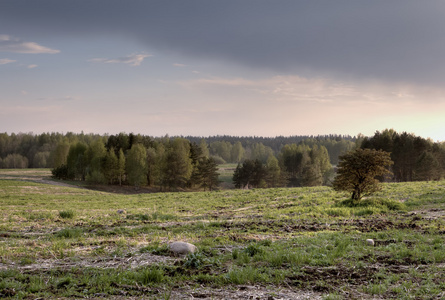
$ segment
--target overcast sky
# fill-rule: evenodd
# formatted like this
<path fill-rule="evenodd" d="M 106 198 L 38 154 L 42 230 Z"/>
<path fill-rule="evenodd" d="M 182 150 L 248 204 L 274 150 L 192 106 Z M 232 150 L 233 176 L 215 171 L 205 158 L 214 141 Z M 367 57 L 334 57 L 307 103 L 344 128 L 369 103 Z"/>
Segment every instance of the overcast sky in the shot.
<path fill-rule="evenodd" d="M 105 133 L 134 132 L 153 136 L 172 135 L 238 135 L 275 136 L 279 135 L 358 134 L 373 135 L 375 131 L 392 128 L 399 132 L 405 131 L 438 141 L 445 141 L 445 2 L 437 0 L 426 1 L 410 0 L 286 1 L 276 0 L 182 0 L 172 1 L 126 0 L 0 0 L 0 132 L 66 132 Z"/>

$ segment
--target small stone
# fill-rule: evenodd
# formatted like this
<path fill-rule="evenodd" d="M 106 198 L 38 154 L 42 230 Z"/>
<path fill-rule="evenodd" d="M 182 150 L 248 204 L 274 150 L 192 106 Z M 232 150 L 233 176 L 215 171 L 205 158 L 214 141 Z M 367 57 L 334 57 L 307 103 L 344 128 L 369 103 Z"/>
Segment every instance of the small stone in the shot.
<path fill-rule="evenodd" d="M 374 246 L 375 243 L 373 239 L 367 239 L 366 242 L 368 245 L 373 246 Z"/>
<path fill-rule="evenodd" d="M 169 248 L 171 252 L 176 255 L 186 255 L 190 253 L 193 253 L 197 251 L 197 247 L 194 245 L 186 242 L 182 242 L 178 241 L 179 242 L 174 242 L 169 245 Z"/>

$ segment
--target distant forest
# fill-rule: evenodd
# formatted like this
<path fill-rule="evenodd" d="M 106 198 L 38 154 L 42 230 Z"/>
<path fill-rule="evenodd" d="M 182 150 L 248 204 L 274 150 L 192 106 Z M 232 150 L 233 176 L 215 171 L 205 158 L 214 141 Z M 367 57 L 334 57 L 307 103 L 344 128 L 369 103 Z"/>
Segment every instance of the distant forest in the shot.
<path fill-rule="evenodd" d="M 192 136 L 170 137 L 153 137 L 137 134 L 120 133 L 116 135 L 104 135 L 77 133 L 67 132 L 69 133 L 45 133 L 39 134 L 27 133 L 9 134 L 0 132 L 0 168 L 52 168 L 56 166 L 55 151 L 59 144 L 72 145 L 79 142 L 88 145 L 100 140 L 108 149 L 112 144 L 126 151 L 135 143 L 141 142 L 147 146 L 160 142 L 181 138 L 197 144 L 206 143 L 210 155 L 216 160 L 218 164 L 242 162 L 246 159 L 260 159 L 265 161 L 270 153 L 277 155 L 285 145 L 294 144 L 304 144 L 309 146 L 322 145 L 326 147 L 330 157 L 330 161 L 333 165 L 337 164 L 339 155 L 355 146 L 355 137 L 340 135 L 308 136 L 292 136 L 288 137 L 280 136 L 272 138 L 266 137 L 248 137 L 226 136 L 196 137 Z"/>
<path fill-rule="evenodd" d="M 65 133 L 46 133 L 40 134 L 24 133 L 14 134 L 0 133 L 0 168 L 51 168 L 55 177 L 63 179 L 82 180 L 94 183 L 160 187 L 162 190 L 182 188 L 190 188 L 215 189 L 218 184 L 217 165 L 231 163 L 237 165 L 233 180 L 236 187 L 314 186 L 330 184 L 340 155 L 358 147 L 389 151 L 394 164 L 392 168 L 394 181 L 437 180 L 445 177 L 445 145 L 404 132 L 400 133 L 388 129 L 381 132 L 377 131 L 373 137 L 333 135 L 313 136 L 244 137 L 228 136 L 194 137 L 195 136 L 153 137 L 130 133 L 122 133 L 115 135 L 108 135 Z"/>

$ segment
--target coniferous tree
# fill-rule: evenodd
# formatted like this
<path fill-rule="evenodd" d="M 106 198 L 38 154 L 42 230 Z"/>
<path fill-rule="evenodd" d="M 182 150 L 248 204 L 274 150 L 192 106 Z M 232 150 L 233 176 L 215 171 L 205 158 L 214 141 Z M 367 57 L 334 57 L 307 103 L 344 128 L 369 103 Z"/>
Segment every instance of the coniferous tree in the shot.
<path fill-rule="evenodd" d="M 217 164 L 213 158 L 206 158 L 204 157 L 200 162 L 198 166 L 198 173 L 200 177 L 200 185 L 204 190 L 205 191 L 206 189 L 211 190 L 215 189 L 219 185 L 218 176 L 219 176 Z"/>
<path fill-rule="evenodd" d="M 238 164 L 233 176 L 232 179 L 236 188 L 248 188 L 253 187 L 251 188 L 264 187 L 266 184 L 267 172 L 265 168 L 260 160 L 245 160 L 242 165 Z"/>
<path fill-rule="evenodd" d="M 162 178 L 163 186 L 171 188 L 185 187 L 191 176 L 193 168 L 192 164 L 192 160 L 190 157 L 190 145 L 188 141 L 180 138 L 176 138 L 176 139 L 172 141 L 168 148 L 164 157 L 165 161 L 162 172 Z"/>

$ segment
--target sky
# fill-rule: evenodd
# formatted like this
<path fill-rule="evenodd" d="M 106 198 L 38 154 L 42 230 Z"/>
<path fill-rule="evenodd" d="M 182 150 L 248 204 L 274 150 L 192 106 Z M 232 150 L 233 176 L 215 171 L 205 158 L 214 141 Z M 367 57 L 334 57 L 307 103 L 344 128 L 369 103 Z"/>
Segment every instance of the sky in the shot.
<path fill-rule="evenodd" d="M 79 132 L 104 134 L 137 133 L 153 136 L 176 135 L 211 136 L 215 135 L 264 136 L 318 135 L 331 134 L 372 136 L 375 132 L 391 128 L 399 132 L 407 132 L 437 141 L 445 141 L 445 2 L 437 0 L 422 1 L 414 0 L 347 0 L 242 0 L 158 0 L 0 0 L 0 132 Z"/>

